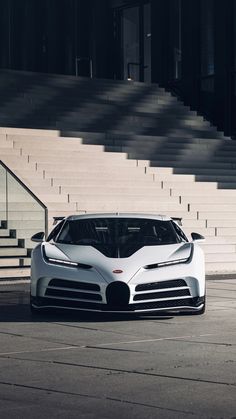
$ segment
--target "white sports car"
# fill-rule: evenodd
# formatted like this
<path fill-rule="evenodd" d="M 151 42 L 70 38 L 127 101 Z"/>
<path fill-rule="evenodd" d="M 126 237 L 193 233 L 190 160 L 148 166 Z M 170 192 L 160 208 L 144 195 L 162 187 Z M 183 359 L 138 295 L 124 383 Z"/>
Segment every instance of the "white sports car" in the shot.
<path fill-rule="evenodd" d="M 31 240 L 41 243 L 32 251 L 31 279 L 31 308 L 33 312 L 47 308 L 60 308 L 99 312 L 120 313 L 151 313 L 166 312 L 170 313 L 187 312 L 194 314 L 203 314 L 205 309 L 205 277 L 204 254 L 197 242 L 203 241 L 204 237 L 196 233 L 192 233 L 192 241 L 189 241 L 175 219 L 165 216 L 160 216 L 140 214 L 100 214 L 72 216 L 60 220 L 44 242 L 44 233 L 37 233 Z"/>

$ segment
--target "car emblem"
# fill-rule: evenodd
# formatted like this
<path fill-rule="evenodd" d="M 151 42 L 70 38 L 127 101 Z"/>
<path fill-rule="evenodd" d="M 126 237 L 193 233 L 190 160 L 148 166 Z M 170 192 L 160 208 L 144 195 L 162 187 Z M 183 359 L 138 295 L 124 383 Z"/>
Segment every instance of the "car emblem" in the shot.
<path fill-rule="evenodd" d="M 114 271 L 113 269 L 113 273 L 118 274 L 123 273 L 123 270 L 119 269 L 115 269 Z"/>

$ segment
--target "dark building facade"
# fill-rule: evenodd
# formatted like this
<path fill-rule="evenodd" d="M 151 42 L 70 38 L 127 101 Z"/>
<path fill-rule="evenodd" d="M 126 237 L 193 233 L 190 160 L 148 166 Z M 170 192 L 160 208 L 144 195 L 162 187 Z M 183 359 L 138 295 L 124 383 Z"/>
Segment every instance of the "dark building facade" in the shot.
<path fill-rule="evenodd" d="M 110 0 L 0 0 L 0 68 L 29 71 L 57 73 L 98 78 L 125 79 L 157 83 L 176 92 L 186 103 L 204 115 L 228 135 L 236 136 L 236 0 L 152 0 L 148 1 Z"/>

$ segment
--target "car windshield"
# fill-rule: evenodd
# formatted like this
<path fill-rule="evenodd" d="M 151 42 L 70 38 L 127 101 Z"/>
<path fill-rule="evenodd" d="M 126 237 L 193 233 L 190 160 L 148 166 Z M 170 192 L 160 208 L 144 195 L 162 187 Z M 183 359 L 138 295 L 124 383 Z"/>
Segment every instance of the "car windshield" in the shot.
<path fill-rule="evenodd" d="M 93 246 L 106 256 L 115 258 L 120 257 L 128 257 L 144 246 L 168 245 L 180 242 L 184 240 L 177 234 L 172 221 L 162 221 L 153 219 L 135 218 L 94 218 L 88 219 L 74 220 L 70 219 L 65 222 L 57 237 L 53 240 L 57 243 L 69 244 L 74 245 Z"/>

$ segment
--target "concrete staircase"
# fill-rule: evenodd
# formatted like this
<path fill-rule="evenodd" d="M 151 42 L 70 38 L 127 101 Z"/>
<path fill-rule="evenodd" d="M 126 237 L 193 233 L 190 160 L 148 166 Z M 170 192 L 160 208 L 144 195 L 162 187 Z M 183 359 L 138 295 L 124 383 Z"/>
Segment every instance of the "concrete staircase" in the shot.
<path fill-rule="evenodd" d="M 16 230 L 9 230 L 6 226 L 6 221 L 1 221 L 0 226 L 0 278 L 5 278 L 20 277 L 24 276 L 29 275 L 30 259 L 30 252 L 25 247 L 24 240 L 16 238 Z"/>
<path fill-rule="evenodd" d="M 53 216 L 87 212 L 119 211 L 161 213 L 183 217 L 183 226 L 188 235 L 194 230 L 206 236 L 205 250 L 207 272 L 236 272 L 236 166 L 235 162 L 236 144 L 227 139 L 206 121 L 158 86 L 135 83 L 91 80 L 69 77 L 10 72 L 1 72 L 0 80 L 2 103 L 0 110 L 0 158 L 34 193 L 47 206 L 50 226 Z M 25 240 L 25 248 L 31 249 L 30 236 L 37 231 L 42 215 L 32 202 L 21 203 L 14 212 L 13 205 L 8 228 L 15 229 L 17 237 Z"/>

